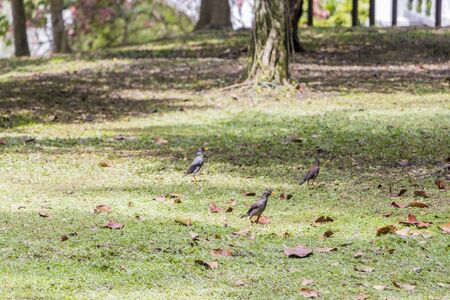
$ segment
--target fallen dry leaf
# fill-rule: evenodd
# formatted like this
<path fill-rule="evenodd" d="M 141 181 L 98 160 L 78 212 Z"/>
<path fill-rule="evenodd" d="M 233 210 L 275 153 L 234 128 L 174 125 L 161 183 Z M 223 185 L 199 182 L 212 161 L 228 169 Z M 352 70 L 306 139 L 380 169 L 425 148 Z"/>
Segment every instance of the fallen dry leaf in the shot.
<path fill-rule="evenodd" d="M 233 235 L 238 236 L 247 236 L 249 234 L 250 230 L 248 229 L 242 229 L 242 230 L 235 232 L 232 233 Z"/>
<path fill-rule="evenodd" d="M 312 289 L 308 288 L 301 288 L 299 292 L 301 296 L 305 297 L 306 298 L 317 298 L 319 295 L 320 294 L 316 291 Z"/>
<path fill-rule="evenodd" d="M 108 213 L 112 211 L 111 207 L 107 205 L 103 205 L 103 204 L 101 205 L 97 205 L 94 209 L 94 213 L 100 214 L 101 213 Z"/>
<path fill-rule="evenodd" d="M 435 184 L 439 190 L 444 190 L 446 189 L 446 185 L 444 181 L 440 179 L 436 179 L 435 182 Z"/>
<path fill-rule="evenodd" d="M 311 284 L 315 282 L 314 281 L 309 279 L 304 279 L 301 283 L 301 285 L 306 286 Z"/>
<path fill-rule="evenodd" d="M 316 248 L 315 251 L 319 253 L 325 253 L 333 251 L 337 251 L 337 248 L 326 247 L 322 247 L 320 248 Z"/>
<path fill-rule="evenodd" d="M 290 194 L 281 193 L 279 197 L 280 200 L 290 200 L 293 196 L 294 195 Z"/>
<path fill-rule="evenodd" d="M 60 238 L 60 239 L 62 242 L 67 240 L 70 238 L 66 235 L 62 235 Z"/>
<path fill-rule="evenodd" d="M 219 266 L 218 263 L 213 261 L 214 262 L 208 262 L 201 260 L 195 260 L 195 263 L 199 265 L 203 266 L 212 270 L 218 269 Z"/>
<path fill-rule="evenodd" d="M 1 139 L 0 140 L 0 145 L 7 145 L 7 142 L 5 140 Z"/>
<path fill-rule="evenodd" d="M 231 206 L 227 208 L 226 213 L 231 213 L 233 210 L 233 206 L 232 208 Z"/>
<path fill-rule="evenodd" d="M 187 226 L 191 226 L 192 224 L 192 220 L 189 218 L 186 219 L 176 218 L 175 222 L 180 225 Z"/>
<path fill-rule="evenodd" d="M 107 224 L 103 227 L 105 228 L 114 229 L 120 229 L 124 227 L 124 225 L 120 223 L 118 223 L 112 220 L 109 220 Z"/>
<path fill-rule="evenodd" d="M 152 199 L 159 202 L 165 202 L 166 200 L 166 196 L 164 195 L 160 195 L 155 197 Z"/>
<path fill-rule="evenodd" d="M 330 230 L 326 230 L 328 231 L 324 232 L 322 236 L 324 239 L 327 238 L 331 237 L 334 233 L 334 232 Z"/>
<path fill-rule="evenodd" d="M 364 300 L 369 298 L 370 297 L 364 294 L 358 294 L 355 298 L 355 300 Z"/>
<path fill-rule="evenodd" d="M 399 283 L 394 281 L 393 280 L 393 285 L 398 288 L 400 288 L 410 291 L 414 290 L 416 287 L 416 285 L 408 284 Z"/>
<path fill-rule="evenodd" d="M 108 162 L 104 161 L 102 161 L 98 163 L 98 166 L 106 168 L 104 167 L 111 167 L 111 166 Z"/>
<path fill-rule="evenodd" d="M 49 214 L 47 212 L 41 211 L 39 212 L 38 213 L 38 214 L 40 217 L 47 218 L 49 217 Z"/>
<path fill-rule="evenodd" d="M 407 192 L 407 189 L 403 188 L 395 195 L 396 194 L 394 194 L 390 196 L 396 197 L 400 197 Z"/>
<path fill-rule="evenodd" d="M 227 257 L 231 257 L 233 254 L 231 249 L 225 249 L 219 248 L 217 249 L 213 249 L 211 253 L 211 255 L 216 257 L 220 256 Z"/>
<path fill-rule="evenodd" d="M 161 137 L 155 137 L 154 140 L 155 144 L 160 145 L 164 145 L 169 143 L 169 141 Z"/>
<path fill-rule="evenodd" d="M 322 216 L 318 218 L 313 222 L 313 226 L 317 226 L 323 223 L 331 222 L 335 221 L 330 217 L 326 216 Z"/>
<path fill-rule="evenodd" d="M 266 216 L 261 216 L 258 221 L 258 224 L 265 225 L 269 224 L 270 222 L 269 218 L 265 217 Z"/>
<path fill-rule="evenodd" d="M 387 234 L 391 233 L 395 233 L 396 229 L 397 228 L 393 225 L 387 225 L 379 228 L 377 228 L 376 235 L 378 236 Z"/>
<path fill-rule="evenodd" d="M 392 201 L 390 205 L 397 208 L 405 208 L 406 206 L 406 205 L 399 203 L 394 201 L 393 203 Z"/>
<path fill-rule="evenodd" d="M 209 206 L 209 211 L 212 213 L 216 213 L 220 212 L 221 209 L 214 203 L 210 203 Z"/>
<path fill-rule="evenodd" d="M 409 165 L 409 161 L 405 159 L 403 159 L 399 161 L 399 165 L 402 167 L 405 167 Z"/>
<path fill-rule="evenodd" d="M 450 234 L 450 222 L 448 222 L 448 223 L 441 226 L 440 225 L 440 229 L 442 230 L 442 233 Z"/>
<path fill-rule="evenodd" d="M 239 279 L 235 281 L 234 284 L 236 286 L 245 286 L 246 285 L 245 282 Z"/>
<path fill-rule="evenodd" d="M 120 134 L 119 135 L 113 136 L 113 139 L 117 141 L 122 141 L 127 140 L 127 137 L 124 136 Z"/>
<path fill-rule="evenodd" d="M 244 192 L 244 194 L 243 192 L 244 196 L 254 196 L 257 194 L 254 192 Z"/>
<path fill-rule="evenodd" d="M 357 251 L 354 255 L 355 258 L 359 258 L 364 256 L 364 253 L 361 251 Z"/>
<path fill-rule="evenodd" d="M 425 191 L 421 190 L 416 190 L 418 191 L 414 191 L 414 195 L 426 198 L 429 198 L 429 196 Z"/>
<path fill-rule="evenodd" d="M 373 288 L 377 290 L 381 291 L 386 289 L 386 286 L 384 285 L 374 285 Z"/>
<path fill-rule="evenodd" d="M 418 201 L 414 201 L 412 202 L 407 206 L 410 207 L 421 208 L 425 208 L 430 207 L 426 204 Z"/>
<path fill-rule="evenodd" d="M 394 213 L 392 212 L 388 212 L 382 215 L 384 217 L 389 217 Z"/>
<path fill-rule="evenodd" d="M 354 269 L 359 272 L 368 273 L 370 273 L 374 271 L 374 268 L 367 266 L 363 266 L 361 267 L 355 267 Z"/>
<path fill-rule="evenodd" d="M 302 245 L 299 245 L 293 248 L 285 248 L 284 250 L 284 254 L 289 257 L 294 258 L 301 258 L 306 257 L 312 254 L 313 250 L 309 249 Z"/>

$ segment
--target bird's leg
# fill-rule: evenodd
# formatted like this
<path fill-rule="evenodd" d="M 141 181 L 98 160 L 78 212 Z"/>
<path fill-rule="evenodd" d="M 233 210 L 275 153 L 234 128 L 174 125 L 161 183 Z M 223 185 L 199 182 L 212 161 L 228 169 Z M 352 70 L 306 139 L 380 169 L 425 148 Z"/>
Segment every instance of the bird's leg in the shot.
<path fill-rule="evenodd" d="M 258 216 L 255 222 L 256 223 L 258 224 L 259 222 L 259 218 L 260 220 L 261 215 L 258 215 Z"/>

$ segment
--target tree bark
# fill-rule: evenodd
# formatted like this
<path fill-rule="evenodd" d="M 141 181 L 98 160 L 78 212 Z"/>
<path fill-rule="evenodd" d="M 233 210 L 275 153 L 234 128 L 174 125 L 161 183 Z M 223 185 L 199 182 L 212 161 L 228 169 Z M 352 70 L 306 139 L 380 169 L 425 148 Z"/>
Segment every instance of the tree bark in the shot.
<path fill-rule="evenodd" d="M 291 19 L 292 29 L 292 33 L 293 37 L 292 38 L 294 51 L 297 52 L 304 52 L 306 51 L 302 45 L 301 44 L 298 34 L 298 25 L 299 21 L 302 16 L 303 12 L 303 0 L 290 0 Z"/>
<path fill-rule="evenodd" d="M 248 79 L 250 80 L 274 82 L 284 84 L 289 78 L 289 60 L 291 52 L 291 27 L 289 11 L 289 0 L 260 0 L 256 12 L 252 34 L 252 38 L 250 50 L 250 62 L 248 70 Z"/>
<path fill-rule="evenodd" d="M 66 53 L 71 51 L 68 44 L 67 36 L 65 30 L 63 16 L 63 0 L 50 0 L 51 21 L 52 25 L 53 45 L 53 52 L 58 53 Z"/>
<path fill-rule="evenodd" d="M 226 29 L 232 27 L 231 21 L 231 17 L 230 6 L 228 0 L 202 0 L 201 4 L 200 13 L 200 17 L 194 29 L 194 30 L 211 29 Z"/>
<path fill-rule="evenodd" d="M 23 0 L 11 0 L 11 4 L 13 20 L 13 30 L 15 50 L 15 55 L 19 57 L 20 56 L 29 56 L 30 54 L 27 37 L 26 26 L 26 20 L 25 13 L 24 4 Z"/>

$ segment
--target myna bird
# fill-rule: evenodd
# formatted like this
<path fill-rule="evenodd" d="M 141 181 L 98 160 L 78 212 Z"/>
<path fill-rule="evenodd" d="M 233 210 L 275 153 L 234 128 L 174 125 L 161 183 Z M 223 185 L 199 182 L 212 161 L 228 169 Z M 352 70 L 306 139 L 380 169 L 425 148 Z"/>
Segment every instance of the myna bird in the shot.
<path fill-rule="evenodd" d="M 316 159 L 313 164 L 309 169 L 307 173 L 305 174 L 303 178 L 299 183 L 301 185 L 306 182 L 308 182 L 307 183 L 309 187 L 309 183 L 311 180 L 313 184 L 318 175 L 320 170 L 320 160 L 318 159 Z"/>
<path fill-rule="evenodd" d="M 190 174 L 193 174 L 195 182 L 196 180 L 196 175 L 200 170 L 203 165 L 204 161 L 204 153 L 206 150 L 206 148 L 202 147 L 196 150 L 195 158 L 191 164 L 188 168 L 186 172 L 183 177 Z"/>
<path fill-rule="evenodd" d="M 247 213 L 241 216 L 241 218 L 248 217 L 251 221 L 252 217 L 257 216 L 256 223 L 258 222 L 260 217 L 264 211 L 266 207 L 268 200 L 269 196 L 273 193 L 270 189 L 266 189 L 259 200 L 253 204 L 247 212 Z"/>

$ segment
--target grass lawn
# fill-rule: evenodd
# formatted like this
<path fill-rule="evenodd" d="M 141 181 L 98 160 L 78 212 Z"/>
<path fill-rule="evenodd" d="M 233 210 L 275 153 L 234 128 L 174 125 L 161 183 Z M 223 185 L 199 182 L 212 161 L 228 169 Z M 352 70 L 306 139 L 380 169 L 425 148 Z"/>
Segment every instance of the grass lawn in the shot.
<path fill-rule="evenodd" d="M 440 169 L 450 155 L 450 30 L 322 29 L 304 29 L 301 36 L 309 53 L 296 57 L 291 69 L 299 88 L 246 87 L 220 90 L 238 81 L 246 62 L 247 33 L 224 33 L 202 34 L 100 52 L 38 59 L 0 59 L 0 298 L 38 299 L 57 298 L 115 299 L 228 298 L 255 299 L 301 298 L 300 288 L 315 289 L 323 299 L 349 299 L 364 295 L 372 299 L 444 299 L 450 295 L 450 272 L 449 237 L 438 228 L 450 221 L 450 192 L 436 188 L 433 176 L 420 176 Z M 239 218 L 268 186 L 275 191 L 264 214 L 271 223 L 250 226 L 248 220 Z M 197 185 L 182 174 L 193 158 L 196 148 L 206 144 L 209 150 Z M 315 187 L 299 186 L 298 181 L 316 157 L 322 160 L 321 170 Z M 315 251 L 311 256 L 299 259 L 285 257 L 283 249 L 301 244 Z M 404 237 L 394 234 L 376 236 L 377 228 L 392 224 L 399 230 L 410 227 L 412 236 Z M 406 220 L 409 212 L 420 220 L 434 223 L 427 228 L 419 229 L 398 223 Z M 426 208 L 395 208 L 389 204 L 394 201 L 404 205 L 416 200 L 428 204 Z M 311 225 L 319 216 L 329 216 L 335 221 L 315 226 Z M 232 250 L 232 257 L 213 256 L 213 249 Z M 95 206 L 103 204 L 111 207 L 110 213 L 93 213 Z M 125 226 L 121 229 L 102 228 L 110 219 Z M 197 261 L 218 262 L 218 269 L 210 270 Z M 209 211 L 211 201 L 223 210 L 215 214 Z M 415 290 L 396 287 L 393 283 L 415 285 Z M 226 213 L 231 198 L 237 200 L 232 212 Z M 417 190 L 425 190 L 429 198 L 414 196 Z M 400 197 L 390 197 L 404 187 L 408 191 Z M 316 248 L 337 248 L 332 252 L 319 253 Z M 232 235 L 246 228 L 250 230 L 247 236 Z M 290 200 L 280 200 L 281 193 L 294 195 Z M 330 238 L 321 237 L 328 229 L 334 233 Z M 174 222 L 192 220 L 191 227 Z M 244 192 L 256 192 L 256 196 L 243 196 Z"/>

